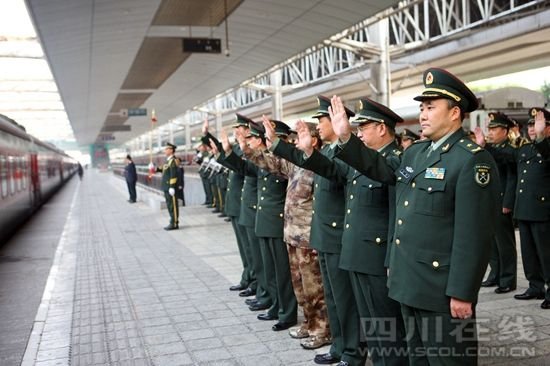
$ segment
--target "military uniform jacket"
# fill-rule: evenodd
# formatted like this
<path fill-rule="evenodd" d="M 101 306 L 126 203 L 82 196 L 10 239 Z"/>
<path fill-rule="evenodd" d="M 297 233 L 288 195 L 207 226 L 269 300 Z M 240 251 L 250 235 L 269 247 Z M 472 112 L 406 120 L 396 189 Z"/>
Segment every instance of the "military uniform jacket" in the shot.
<path fill-rule="evenodd" d="M 550 221 L 550 158 L 549 147 L 550 143 L 548 138 L 537 143 L 528 143 L 519 148 L 516 155 L 517 159 L 518 177 L 514 214 L 514 218 L 519 220 L 544 222 L 545 221 Z"/>
<path fill-rule="evenodd" d="M 237 217 L 240 215 L 241 203 L 244 181 L 245 177 L 242 175 L 232 170 L 231 167 L 226 165 L 225 160 L 225 155 L 222 150 L 221 154 L 217 157 L 217 161 L 222 165 L 229 169 L 230 169 L 227 180 L 226 199 L 224 208 L 226 215 L 233 217 Z M 233 152 L 238 155 L 242 154 L 238 145 L 233 145 Z"/>
<path fill-rule="evenodd" d="M 231 154 L 226 157 L 226 161 L 235 168 L 236 171 L 247 176 L 256 176 L 257 180 L 257 204 L 255 228 L 255 232 L 258 237 L 283 238 L 284 218 L 284 206 L 287 183 L 285 178 L 271 174 L 265 170 L 261 169 L 251 162 L 243 159 L 234 154 Z"/>
<path fill-rule="evenodd" d="M 175 157 L 171 156 L 163 166 L 162 168 L 157 168 L 157 172 L 162 172 L 162 191 L 168 192 L 170 188 L 176 189 L 177 185 L 177 168 L 179 163 Z"/>
<path fill-rule="evenodd" d="M 329 180 L 315 173 L 314 180 L 313 206 L 310 239 L 310 243 L 311 247 L 322 252 L 329 253 L 341 253 L 341 242 L 344 224 L 345 194 L 345 183 Z M 305 162 L 304 153 L 292 145 L 281 140 L 280 139 L 273 151 L 275 154 L 299 166 L 303 167 Z M 329 145 L 324 145 L 319 152 L 330 159 L 333 159 L 335 152 Z M 339 161 L 334 161 L 338 164 L 346 165 Z"/>
<path fill-rule="evenodd" d="M 396 185 L 396 220 L 390 262 L 388 284 L 390 297 L 399 302 L 415 308 L 448 313 L 451 297 L 476 303 L 481 282 L 487 266 L 495 230 L 495 217 L 500 210 L 498 197 L 500 184 L 494 160 L 488 152 L 469 140 L 460 128 L 448 138 L 442 146 L 428 156 L 429 141 L 416 142 L 404 152 L 400 166 L 394 171 L 380 154 L 364 146 L 358 138 L 353 136 L 338 156 L 366 175 L 379 181 Z"/>
<path fill-rule="evenodd" d="M 340 260 L 340 268 L 351 271 L 374 275 L 386 275 L 386 258 L 389 246 L 387 244 L 393 230 L 393 226 L 395 207 L 395 192 L 393 187 L 367 177 L 348 165 L 339 164 L 315 151 L 310 158 L 306 160 L 303 166 L 330 180 L 346 184 L 346 208 Z M 382 150 L 381 154 L 395 170 L 399 165 L 401 152 L 395 143 L 391 143 Z"/>
<path fill-rule="evenodd" d="M 512 146 L 510 142 L 507 140 L 500 144 L 489 144 L 485 147 L 491 154 L 496 161 L 500 180 L 500 195 L 502 198 L 502 207 L 513 209 L 514 207 L 517 182 L 517 170 L 514 158 L 516 148 Z"/>
<path fill-rule="evenodd" d="M 284 242 L 292 246 L 303 248 L 309 247 L 312 213 L 313 199 L 313 172 L 302 168 L 269 152 L 255 151 L 247 157 L 259 167 L 277 175 L 283 176 L 288 179 L 284 210 Z"/>

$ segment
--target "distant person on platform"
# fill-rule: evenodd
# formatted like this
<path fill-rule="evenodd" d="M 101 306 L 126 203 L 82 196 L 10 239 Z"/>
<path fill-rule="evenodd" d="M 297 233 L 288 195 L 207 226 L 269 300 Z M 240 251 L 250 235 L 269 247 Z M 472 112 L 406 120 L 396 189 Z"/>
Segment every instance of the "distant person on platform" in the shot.
<path fill-rule="evenodd" d="M 79 162 L 78 164 L 78 174 L 81 181 L 82 179 L 83 175 L 84 171 L 83 173 L 83 168 L 81 164 Z"/>
<path fill-rule="evenodd" d="M 174 230 L 178 229 L 179 214 L 178 203 L 176 196 L 176 189 L 178 185 L 178 168 L 179 162 L 175 155 L 176 146 L 168 142 L 165 147 L 165 155 L 167 159 L 165 164 L 161 168 L 157 166 L 156 172 L 162 172 L 162 189 L 164 192 L 167 208 L 170 216 L 170 224 L 163 229 L 167 230 Z"/>
<path fill-rule="evenodd" d="M 129 194 L 129 198 L 128 203 L 135 203 L 137 197 L 136 192 L 137 174 L 135 165 L 130 155 L 126 155 L 126 165 L 124 169 L 124 174 L 126 181 L 128 189 Z"/>
<path fill-rule="evenodd" d="M 404 150 L 405 150 L 409 147 L 416 141 L 420 139 L 420 136 L 408 129 L 404 129 L 404 130 L 401 134 L 401 145 L 403 149 Z"/>

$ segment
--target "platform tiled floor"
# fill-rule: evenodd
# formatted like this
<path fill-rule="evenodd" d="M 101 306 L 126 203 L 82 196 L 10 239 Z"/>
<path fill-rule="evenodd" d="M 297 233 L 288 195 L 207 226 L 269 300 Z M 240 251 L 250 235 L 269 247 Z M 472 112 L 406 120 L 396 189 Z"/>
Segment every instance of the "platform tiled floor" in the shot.
<path fill-rule="evenodd" d="M 311 365 L 316 352 L 303 350 L 286 332 L 272 332 L 271 323 L 259 321 L 236 294 L 228 291 L 228 287 L 240 277 L 240 260 L 231 226 L 205 208 L 196 206 L 181 209 L 181 230 L 168 232 L 161 229 L 168 221 L 166 212 L 154 213 L 144 202 L 128 205 L 124 182 L 109 174 L 90 171 L 77 189 L 31 338 L 22 365 L 301 365 Z M 550 312 L 539 309 L 540 301 L 519 302 L 510 295 L 495 295 L 491 289 L 483 289 L 478 312 L 484 339 L 482 346 L 493 355 L 480 358 L 482 364 L 515 365 L 550 365 Z M 519 288 L 526 284 L 522 277 Z"/>

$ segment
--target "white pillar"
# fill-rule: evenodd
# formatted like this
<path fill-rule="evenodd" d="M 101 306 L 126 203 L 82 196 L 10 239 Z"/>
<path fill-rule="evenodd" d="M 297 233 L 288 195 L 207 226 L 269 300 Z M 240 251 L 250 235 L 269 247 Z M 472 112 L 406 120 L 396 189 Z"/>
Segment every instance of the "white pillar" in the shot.
<path fill-rule="evenodd" d="M 282 93 L 282 70 L 277 68 L 270 76 L 270 82 L 273 89 L 272 96 L 272 119 L 278 120 L 282 119 L 283 112 Z"/>
<path fill-rule="evenodd" d="M 172 119 L 171 121 L 170 119 L 169 124 L 169 137 L 170 143 L 174 144 L 174 133 L 173 128 L 174 128 Z"/>
<path fill-rule="evenodd" d="M 390 106 L 391 88 L 390 60 L 389 45 L 389 21 L 387 17 L 370 26 L 368 29 L 372 42 L 379 46 L 380 50 L 380 62 L 371 66 L 371 79 L 378 92 L 373 94 L 373 99 L 376 101 L 389 107 Z"/>
<path fill-rule="evenodd" d="M 186 118 L 185 123 L 185 138 L 186 150 L 190 150 L 192 149 L 191 134 L 191 125 L 190 121 Z"/>

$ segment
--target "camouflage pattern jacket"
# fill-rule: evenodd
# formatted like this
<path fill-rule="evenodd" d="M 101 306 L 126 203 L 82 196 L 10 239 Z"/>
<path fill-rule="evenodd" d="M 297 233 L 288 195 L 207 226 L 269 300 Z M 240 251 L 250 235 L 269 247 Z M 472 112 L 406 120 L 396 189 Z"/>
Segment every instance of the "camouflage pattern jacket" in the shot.
<path fill-rule="evenodd" d="M 313 172 L 301 168 L 288 161 L 274 155 L 268 151 L 254 151 L 251 153 L 246 154 L 247 158 L 257 166 L 270 172 L 270 173 L 282 176 L 288 179 L 288 183 L 284 208 L 284 242 L 295 247 L 305 248 L 309 247 L 312 213 L 313 199 Z"/>

